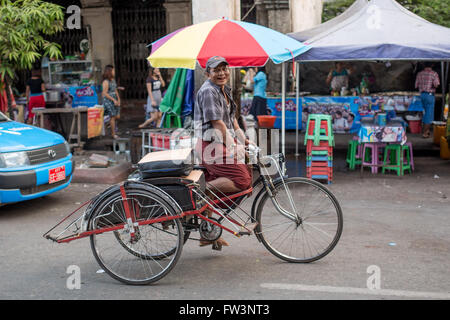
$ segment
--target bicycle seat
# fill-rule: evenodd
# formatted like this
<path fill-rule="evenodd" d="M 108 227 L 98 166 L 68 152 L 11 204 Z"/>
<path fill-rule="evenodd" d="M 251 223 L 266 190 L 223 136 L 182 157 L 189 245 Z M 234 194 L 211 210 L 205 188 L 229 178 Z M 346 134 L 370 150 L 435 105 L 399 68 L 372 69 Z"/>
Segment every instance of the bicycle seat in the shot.
<path fill-rule="evenodd" d="M 153 152 L 149 153 L 138 162 L 138 168 L 143 178 L 172 177 L 189 176 L 193 168 L 192 153 L 192 148 L 185 148 L 183 149 L 170 150 Z"/>

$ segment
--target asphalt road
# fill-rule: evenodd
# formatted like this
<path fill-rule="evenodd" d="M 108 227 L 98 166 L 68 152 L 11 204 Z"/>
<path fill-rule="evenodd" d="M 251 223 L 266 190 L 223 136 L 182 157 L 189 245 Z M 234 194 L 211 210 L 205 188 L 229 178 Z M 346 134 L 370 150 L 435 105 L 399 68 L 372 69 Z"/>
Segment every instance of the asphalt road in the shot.
<path fill-rule="evenodd" d="M 41 237 L 51 227 L 86 200 L 108 186 L 93 184 L 73 184 L 65 190 L 43 198 L 0 208 L 0 299 L 207 299 L 420 299 L 450 299 L 450 163 L 434 158 L 416 158 L 416 173 L 401 178 L 391 175 L 373 175 L 366 171 L 362 179 L 358 172 L 350 172 L 337 168 L 334 182 L 330 187 L 340 202 L 344 213 L 344 230 L 340 241 L 334 251 L 321 260 L 310 264 L 294 264 L 281 261 L 265 249 L 254 236 L 239 238 L 225 235 L 231 245 L 220 252 L 198 247 L 198 241 L 188 241 L 176 266 L 165 278 L 150 286 L 125 286 L 103 273 L 92 255 L 88 238 L 65 244 L 55 244 Z M 74 265 L 80 267 L 81 289 L 67 289 L 67 268 Z M 367 290 L 367 282 L 373 271 L 370 267 L 379 270 L 381 291 Z"/>

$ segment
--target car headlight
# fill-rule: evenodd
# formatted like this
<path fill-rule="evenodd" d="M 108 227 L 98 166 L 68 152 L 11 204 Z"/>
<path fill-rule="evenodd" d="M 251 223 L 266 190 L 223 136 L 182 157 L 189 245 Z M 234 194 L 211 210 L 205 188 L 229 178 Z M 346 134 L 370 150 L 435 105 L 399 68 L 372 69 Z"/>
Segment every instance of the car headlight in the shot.
<path fill-rule="evenodd" d="M 66 140 L 64 143 L 64 144 L 66 148 L 67 155 L 69 155 L 71 153 L 71 149 L 69 144 Z"/>
<path fill-rule="evenodd" d="M 0 168 L 19 167 L 30 165 L 29 159 L 27 153 L 25 152 L 12 152 L 8 153 L 0 153 Z"/>

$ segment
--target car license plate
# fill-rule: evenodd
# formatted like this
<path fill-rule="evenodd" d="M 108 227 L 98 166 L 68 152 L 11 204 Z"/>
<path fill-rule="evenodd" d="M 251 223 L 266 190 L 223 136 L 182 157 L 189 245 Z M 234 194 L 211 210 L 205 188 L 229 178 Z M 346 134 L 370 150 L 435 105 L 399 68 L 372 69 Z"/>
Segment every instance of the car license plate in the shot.
<path fill-rule="evenodd" d="M 49 184 L 55 183 L 63 180 L 66 178 L 65 171 L 65 166 L 61 166 L 61 167 L 54 168 L 49 170 Z"/>

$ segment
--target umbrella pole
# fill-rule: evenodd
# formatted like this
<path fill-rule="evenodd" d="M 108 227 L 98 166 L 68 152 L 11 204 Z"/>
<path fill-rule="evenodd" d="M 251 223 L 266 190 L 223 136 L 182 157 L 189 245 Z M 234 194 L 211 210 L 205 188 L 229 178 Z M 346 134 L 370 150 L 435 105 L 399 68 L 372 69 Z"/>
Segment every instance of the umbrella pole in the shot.
<path fill-rule="evenodd" d="M 299 68 L 299 64 L 298 62 L 294 62 L 296 65 L 296 147 L 295 156 L 298 157 L 299 155 L 299 113 L 300 109 L 299 100 L 299 73 L 300 75 Z"/>
<path fill-rule="evenodd" d="M 285 122 L 286 104 L 286 72 L 285 63 L 282 63 L 282 129 L 282 154 L 285 155 Z"/>

